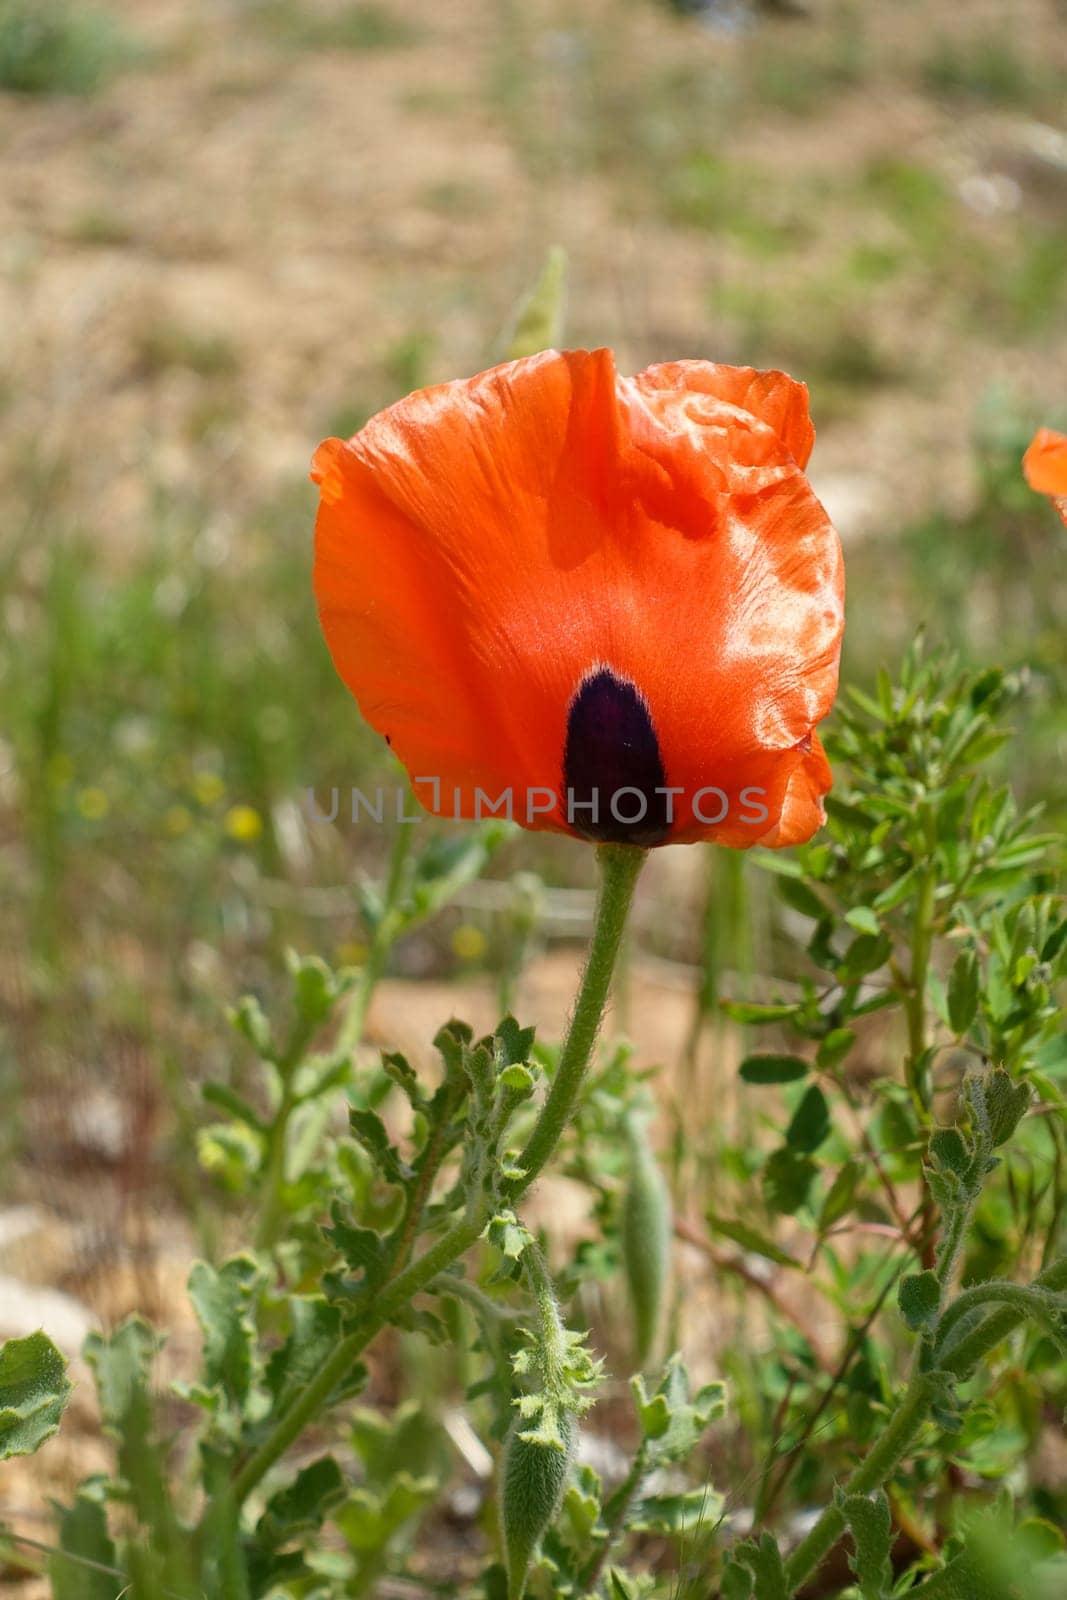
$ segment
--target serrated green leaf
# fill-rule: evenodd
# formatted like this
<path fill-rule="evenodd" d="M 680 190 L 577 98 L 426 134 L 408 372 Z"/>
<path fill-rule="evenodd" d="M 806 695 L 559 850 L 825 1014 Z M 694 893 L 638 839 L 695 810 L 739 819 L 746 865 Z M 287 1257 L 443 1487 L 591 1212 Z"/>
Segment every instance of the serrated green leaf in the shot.
<path fill-rule="evenodd" d="M 353 1136 L 372 1161 L 385 1181 L 396 1186 L 403 1186 L 412 1176 L 411 1168 L 401 1157 L 399 1152 L 391 1142 L 383 1121 L 373 1110 L 355 1107 L 349 1107 L 349 1127 Z"/>
<path fill-rule="evenodd" d="M 227 1261 L 217 1270 L 204 1262 L 196 1262 L 190 1272 L 188 1283 L 189 1295 L 203 1336 L 202 1375 L 207 1388 L 218 1387 L 239 1411 L 248 1403 L 252 1389 L 256 1332 L 253 1317 L 255 1302 L 265 1282 L 265 1274 L 257 1262 L 249 1255 L 240 1255 Z"/>
<path fill-rule="evenodd" d="M 854 1549 L 849 1558 L 863 1600 L 890 1600 L 894 1579 L 890 1552 L 894 1536 L 893 1522 L 888 1501 L 884 1493 L 879 1491 L 871 1497 L 845 1494 L 839 1489 L 835 1494 L 835 1502 L 845 1517 L 853 1537 Z"/>
<path fill-rule="evenodd" d="M 109 1532 L 106 1508 L 107 1483 L 103 1477 L 94 1477 L 79 1485 L 72 1505 L 61 1509 L 58 1526 L 58 1550 L 49 1557 L 48 1571 L 52 1600 L 114 1600 L 123 1580 L 119 1574 L 117 1553 Z"/>
<path fill-rule="evenodd" d="M 120 1432 L 133 1404 L 147 1388 L 152 1366 L 159 1348 L 159 1337 L 141 1317 L 128 1318 L 109 1337 L 95 1332 L 89 1335 L 84 1348 L 85 1357 L 94 1372 L 101 1411 L 105 1424 L 111 1431 Z"/>
<path fill-rule="evenodd" d="M 57 1430 L 72 1387 L 66 1375 L 66 1361 L 54 1344 L 42 1331 L 25 1337 L 7 1340 L 0 1348 L 0 1460 L 33 1453 Z"/>
<path fill-rule="evenodd" d="M 518 1261 L 524 1252 L 533 1242 L 533 1236 L 519 1220 L 513 1211 L 505 1210 L 492 1217 L 484 1233 L 490 1244 L 508 1260 Z"/>
<path fill-rule="evenodd" d="M 749 1567 L 738 1562 L 734 1556 L 729 1555 L 721 1577 L 721 1600 L 751 1600 L 754 1580 L 752 1571 Z"/>
<path fill-rule="evenodd" d="M 290 1323 L 289 1333 L 283 1344 L 272 1353 L 265 1372 L 265 1386 L 272 1399 L 272 1409 L 279 1416 L 318 1372 L 342 1336 L 342 1316 L 338 1307 L 319 1295 L 291 1296 L 288 1303 Z M 333 1401 L 356 1394 L 364 1387 L 367 1380 L 367 1369 L 357 1361 L 333 1397 Z"/>
<path fill-rule="evenodd" d="M 790 1600 L 784 1565 L 777 1543 L 769 1533 L 763 1532 L 758 1544 L 748 1539 L 735 1547 L 734 1556 L 736 1561 L 744 1563 L 751 1571 L 755 1583 L 751 1593 L 754 1600 Z"/>
<path fill-rule="evenodd" d="M 257 1524 L 256 1537 L 258 1542 L 270 1549 L 317 1532 L 331 1511 L 344 1500 L 348 1491 L 343 1474 L 335 1459 L 327 1454 L 299 1470 L 292 1482 L 271 1497 Z"/>
<path fill-rule="evenodd" d="M 998 1067 L 985 1079 L 985 1102 L 993 1144 L 996 1148 L 1008 1141 L 1030 1105 L 1032 1094 L 1029 1085 L 1024 1082 L 1014 1083 L 1008 1071 Z"/>

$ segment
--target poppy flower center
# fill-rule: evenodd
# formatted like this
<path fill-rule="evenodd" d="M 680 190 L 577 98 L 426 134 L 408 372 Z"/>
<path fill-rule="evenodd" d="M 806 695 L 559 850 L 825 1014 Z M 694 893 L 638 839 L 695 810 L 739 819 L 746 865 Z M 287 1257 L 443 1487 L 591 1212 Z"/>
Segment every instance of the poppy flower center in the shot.
<path fill-rule="evenodd" d="M 647 703 L 634 684 L 603 667 L 583 680 L 569 706 L 563 765 L 565 812 L 572 827 L 583 837 L 603 843 L 626 843 L 647 848 L 663 842 L 670 830 L 669 798 L 658 740 Z"/>

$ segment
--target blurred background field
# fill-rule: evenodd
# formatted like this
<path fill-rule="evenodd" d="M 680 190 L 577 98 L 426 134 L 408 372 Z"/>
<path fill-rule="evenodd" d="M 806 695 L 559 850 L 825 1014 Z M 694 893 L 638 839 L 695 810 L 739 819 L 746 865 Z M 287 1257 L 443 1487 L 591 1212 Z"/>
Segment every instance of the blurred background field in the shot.
<path fill-rule="evenodd" d="M 825 0 L 761 5 L 600 0 L 0 0 L 0 1187 L 4 1281 L 62 1287 L 74 1322 L 141 1308 L 179 1326 L 183 1263 L 216 1227 L 196 1165 L 197 1082 L 232 1071 L 221 1009 L 248 986 L 271 999 L 286 944 L 358 966 L 368 952 L 354 885 L 383 871 L 389 845 L 379 829 L 309 822 L 303 797 L 393 779 L 388 759 L 333 675 L 310 600 L 311 449 L 415 386 L 478 370 L 497 357 L 512 308 L 554 243 L 570 256 L 568 343 L 615 346 L 623 371 L 680 355 L 783 367 L 809 383 L 818 437 L 812 475 L 844 538 L 850 583 L 845 678 L 862 685 L 925 623 L 929 638 L 1023 676 L 1009 774 L 1020 800 L 1067 813 L 1064 530 L 1019 479 L 1019 456 L 1037 423 L 1067 423 L 1067 126 L 1063 123 L 1067 12 L 1056 0 Z M 501 847 L 483 884 L 401 946 L 371 1014 L 370 1040 L 425 1038 L 455 1005 L 489 1014 L 520 937 L 533 869 L 546 882 L 526 992 L 550 1028 L 562 1023 L 588 903 L 588 851 L 527 836 Z M 708 872 L 718 874 L 716 905 L 741 892 L 739 872 L 687 849 L 662 852 L 642 889 L 630 985 L 619 1011 L 647 1063 L 693 1061 Z M 777 927 L 765 890 L 751 883 L 745 935 L 717 960 L 767 970 Z M 697 1052 L 709 1109 L 734 1046 Z M 31 1512 L 25 1478 L 0 1491 Z"/>

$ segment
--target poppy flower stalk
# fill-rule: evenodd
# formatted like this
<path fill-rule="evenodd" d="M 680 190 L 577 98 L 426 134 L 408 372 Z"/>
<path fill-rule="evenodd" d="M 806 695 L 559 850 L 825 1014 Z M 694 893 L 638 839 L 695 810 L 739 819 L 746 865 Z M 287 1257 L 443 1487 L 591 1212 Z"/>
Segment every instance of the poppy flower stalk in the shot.
<path fill-rule="evenodd" d="M 573 1112 L 602 1022 L 616 962 L 638 878 L 648 852 L 629 845 L 602 845 L 597 851 L 600 885 L 590 946 L 573 1011 L 552 1084 L 534 1128 L 518 1160 L 524 1188 L 535 1180 L 554 1150 Z"/>

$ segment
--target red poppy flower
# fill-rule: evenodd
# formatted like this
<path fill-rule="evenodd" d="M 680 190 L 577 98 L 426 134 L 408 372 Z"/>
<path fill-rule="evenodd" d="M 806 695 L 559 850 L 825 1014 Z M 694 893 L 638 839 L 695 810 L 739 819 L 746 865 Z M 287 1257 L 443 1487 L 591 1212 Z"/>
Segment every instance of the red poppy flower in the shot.
<path fill-rule="evenodd" d="M 418 392 L 376 416 L 351 441 L 327 440 L 316 453 L 312 475 L 321 488 L 314 581 L 323 629 L 339 673 L 406 766 L 424 806 L 448 816 L 511 815 L 526 826 L 643 845 L 710 839 L 733 847 L 806 841 L 821 823 L 831 772 L 814 729 L 835 700 L 843 619 L 843 574 L 839 540 L 803 472 L 813 441 L 805 387 L 782 374 L 688 360 L 651 367 L 632 380 L 618 376 L 610 350 L 540 353 L 465 379 Z"/>
<path fill-rule="evenodd" d="M 1051 498 L 1063 522 L 1067 527 L 1067 435 L 1042 427 L 1035 435 L 1023 458 L 1023 468 L 1027 481 L 1032 489 Z"/>

